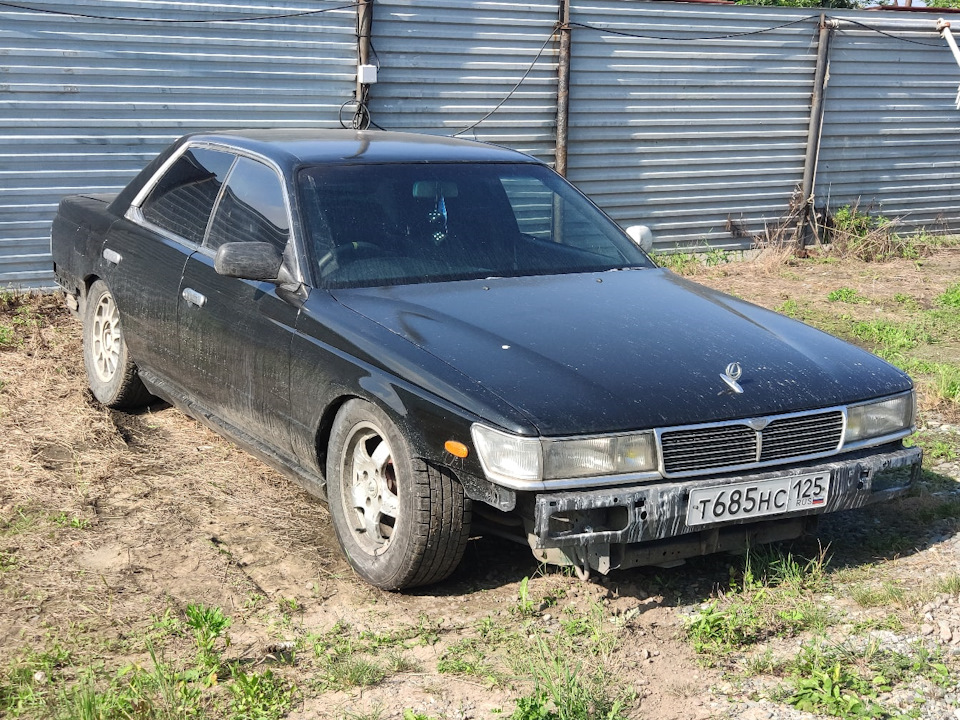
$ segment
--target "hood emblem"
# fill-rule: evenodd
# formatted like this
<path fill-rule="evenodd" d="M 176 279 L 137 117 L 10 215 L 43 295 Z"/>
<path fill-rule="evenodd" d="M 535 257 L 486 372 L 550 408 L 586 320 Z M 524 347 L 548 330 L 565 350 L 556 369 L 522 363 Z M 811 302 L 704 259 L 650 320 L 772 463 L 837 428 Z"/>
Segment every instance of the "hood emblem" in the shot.
<path fill-rule="evenodd" d="M 728 364 L 724 372 L 720 377 L 729 387 L 733 391 L 738 394 L 742 394 L 744 391 L 737 381 L 739 380 L 742 375 L 742 368 L 738 362 L 733 362 Z"/>

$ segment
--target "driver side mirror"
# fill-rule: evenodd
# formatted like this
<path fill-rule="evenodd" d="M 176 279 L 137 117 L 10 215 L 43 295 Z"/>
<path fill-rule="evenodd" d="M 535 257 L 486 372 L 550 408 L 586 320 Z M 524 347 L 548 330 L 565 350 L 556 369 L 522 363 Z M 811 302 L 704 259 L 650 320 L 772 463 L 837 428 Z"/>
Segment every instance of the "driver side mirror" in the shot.
<path fill-rule="evenodd" d="M 218 247 L 214 261 L 214 268 L 218 275 L 258 281 L 278 283 L 283 257 L 273 244 L 262 242 L 227 242 Z"/>
<path fill-rule="evenodd" d="M 651 229 L 645 225 L 633 225 L 625 229 L 626 233 L 635 244 L 642 250 L 648 254 L 652 252 L 654 239 Z"/>

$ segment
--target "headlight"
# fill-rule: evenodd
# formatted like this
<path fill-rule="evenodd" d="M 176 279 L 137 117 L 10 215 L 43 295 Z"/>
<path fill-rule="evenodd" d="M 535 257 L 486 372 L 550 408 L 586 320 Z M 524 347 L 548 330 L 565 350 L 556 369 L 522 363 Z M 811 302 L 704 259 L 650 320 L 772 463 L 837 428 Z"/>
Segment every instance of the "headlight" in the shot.
<path fill-rule="evenodd" d="M 658 466 L 655 436 L 651 431 L 619 436 L 608 436 L 592 438 L 544 439 L 512 435 L 475 423 L 471 429 L 472 435 L 481 464 L 488 479 L 503 482 L 512 487 L 524 483 L 655 471 Z"/>
<path fill-rule="evenodd" d="M 915 394 L 911 392 L 890 399 L 848 407 L 847 413 L 847 426 L 844 442 L 845 446 L 859 441 L 905 432 L 913 426 L 915 414 Z"/>
<path fill-rule="evenodd" d="M 522 437 L 501 432 L 475 423 L 470 430 L 484 471 L 489 480 L 497 480 L 531 482 L 539 482 L 541 478 L 541 447 L 539 438 Z"/>
<path fill-rule="evenodd" d="M 544 479 L 556 479 L 640 472 L 655 470 L 657 466 L 656 445 L 653 433 L 639 433 L 622 436 L 612 436 L 584 439 L 544 440 Z"/>

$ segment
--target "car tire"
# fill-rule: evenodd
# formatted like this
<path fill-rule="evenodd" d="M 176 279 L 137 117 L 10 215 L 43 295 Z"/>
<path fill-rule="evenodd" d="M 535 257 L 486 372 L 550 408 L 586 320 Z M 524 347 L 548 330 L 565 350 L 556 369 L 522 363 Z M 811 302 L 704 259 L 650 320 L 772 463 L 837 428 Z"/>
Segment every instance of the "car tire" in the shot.
<path fill-rule="evenodd" d="M 445 579 L 454 571 L 462 558 L 469 535 L 472 507 L 459 482 L 448 470 L 432 466 L 412 456 L 407 441 L 386 414 L 377 406 L 362 400 L 350 400 L 342 407 L 333 425 L 327 459 L 328 503 L 338 540 L 350 564 L 364 580 L 382 589 L 396 590 L 429 584 Z"/>
<path fill-rule="evenodd" d="M 98 279 L 91 286 L 86 296 L 83 319 L 83 355 L 89 385 L 97 400 L 108 407 L 118 409 L 130 409 L 147 405 L 152 397 L 139 378 L 137 367 L 130 358 L 124 338 L 116 303 L 107 285 Z"/>

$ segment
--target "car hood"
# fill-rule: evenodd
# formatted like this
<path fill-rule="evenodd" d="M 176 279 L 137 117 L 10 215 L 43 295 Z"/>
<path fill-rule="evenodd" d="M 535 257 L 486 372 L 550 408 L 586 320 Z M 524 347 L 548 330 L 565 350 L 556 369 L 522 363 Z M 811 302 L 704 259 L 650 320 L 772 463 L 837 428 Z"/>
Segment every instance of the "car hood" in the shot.
<path fill-rule="evenodd" d="M 598 273 L 506 278 L 332 291 L 338 302 L 423 349 L 503 400 L 545 437 L 662 427 L 805 410 L 869 399 L 911 388 L 909 377 L 873 355 L 805 325 L 658 269 L 644 269 Z M 740 363 L 742 395 L 734 392 L 720 376 L 731 362 Z"/>

